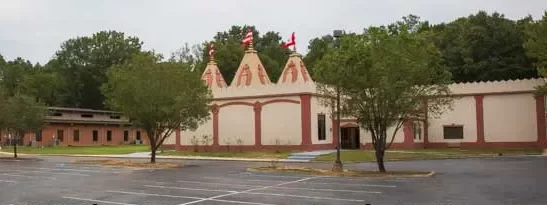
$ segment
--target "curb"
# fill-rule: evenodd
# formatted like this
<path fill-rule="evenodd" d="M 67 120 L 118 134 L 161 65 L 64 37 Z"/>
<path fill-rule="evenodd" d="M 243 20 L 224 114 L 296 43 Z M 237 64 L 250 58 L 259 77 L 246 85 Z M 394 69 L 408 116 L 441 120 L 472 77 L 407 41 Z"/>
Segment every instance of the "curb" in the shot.
<path fill-rule="evenodd" d="M 303 174 L 312 176 L 327 177 L 351 178 L 355 178 L 374 179 L 391 179 L 412 178 L 425 178 L 432 177 L 436 175 L 436 171 L 431 171 L 430 170 L 428 174 L 413 174 L 397 176 L 354 176 L 332 175 L 325 175 L 309 173 L 303 173 L 286 171 L 272 170 L 261 170 L 254 167 L 249 167 L 245 169 L 245 171 L 253 173 L 268 173 L 289 174 Z"/>

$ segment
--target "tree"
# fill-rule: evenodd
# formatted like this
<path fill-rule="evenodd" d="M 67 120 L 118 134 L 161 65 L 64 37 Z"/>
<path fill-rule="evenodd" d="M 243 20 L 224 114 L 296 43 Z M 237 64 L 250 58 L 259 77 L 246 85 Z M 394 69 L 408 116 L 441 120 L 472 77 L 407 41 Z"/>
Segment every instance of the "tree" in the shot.
<path fill-rule="evenodd" d="M 233 26 L 227 31 L 218 32 L 210 42 L 206 42 L 202 52 L 203 56 L 202 59 L 209 59 L 208 53 L 209 43 L 215 43 L 215 59 L 223 76 L 228 83 L 232 80 L 244 54 L 245 47 L 241 45 L 241 41 L 250 27 L 253 31 L 253 41 L 255 50 L 257 50 L 264 67 L 272 81 L 276 81 L 279 77 L 288 58 L 290 51 L 289 49 L 281 47 L 282 41 L 282 37 L 276 32 L 270 31 L 261 36 L 258 30 L 256 30 L 254 26 Z M 197 70 L 201 72 L 206 67 L 207 60 L 204 60 Z"/>
<path fill-rule="evenodd" d="M 331 46 L 332 48 L 333 41 L 333 37 L 330 35 L 327 35 L 320 37 L 310 40 L 308 47 L 308 52 L 303 59 L 308 68 L 309 73 L 313 76 L 316 65 L 316 61 L 317 63 L 324 55 Z"/>
<path fill-rule="evenodd" d="M 539 20 L 530 24 L 526 27 L 526 38 L 525 47 L 528 55 L 535 60 L 535 66 L 539 72 L 539 75 L 543 77 L 547 77 L 547 12 L 545 12 L 541 20 Z M 547 85 L 537 86 L 537 95 L 543 95 L 547 94 Z"/>
<path fill-rule="evenodd" d="M 44 116 L 46 115 L 47 111 L 44 105 L 40 103 L 37 103 L 33 97 L 31 97 L 19 94 L 14 94 L 16 95 L 6 98 L 8 99 L 0 101 L 0 109 L 4 117 L 0 120 L 0 124 L 11 136 L 15 143 L 13 143 L 14 147 L 14 158 L 17 158 L 17 145 L 23 138 L 25 133 L 38 130 L 42 127 L 43 123 Z"/>
<path fill-rule="evenodd" d="M 60 100 L 63 106 L 97 109 L 102 109 L 104 106 L 104 97 L 100 89 L 101 85 L 106 82 L 106 72 L 111 66 L 124 63 L 130 59 L 133 55 L 141 52 L 142 43 L 137 37 L 125 36 L 125 33 L 114 31 L 101 31 L 90 36 L 80 37 L 74 39 L 70 39 L 62 44 L 60 50 L 56 52 L 55 56 L 48 64 L 53 67 L 58 71 L 62 86 Z"/>
<path fill-rule="evenodd" d="M 483 11 L 481 11 L 476 14 L 460 18 L 447 24 L 434 25 L 432 29 L 436 34 L 434 40 L 441 52 L 443 61 L 453 76 L 453 80 L 457 82 L 503 80 L 529 78 L 536 77 L 536 72 L 532 66 L 532 61 L 527 57 L 523 47 L 524 39 L 523 25 L 526 24 L 528 17 L 518 22 L 505 18 L 503 14 L 495 13 L 490 15 Z"/>
<path fill-rule="evenodd" d="M 172 53 L 170 58 L 169 61 L 174 62 L 185 63 L 189 65 L 190 70 L 195 70 L 200 66 L 204 66 L 208 59 L 208 58 L 204 59 L 203 56 L 204 57 L 203 53 L 205 48 L 209 48 L 207 44 L 206 43 L 196 44 L 191 46 L 187 43 L 186 42 L 183 46 L 176 51 Z M 203 70 L 204 68 L 200 69 Z"/>
<path fill-rule="evenodd" d="M 20 85 L 22 92 L 27 95 L 35 97 L 36 101 L 39 101 L 49 106 L 55 106 L 60 104 L 59 99 L 60 94 L 59 91 L 62 85 L 59 79 L 58 73 L 51 70 L 36 68 L 33 71 L 24 76 L 22 81 Z"/>
<path fill-rule="evenodd" d="M 156 150 L 161 146 L 166 138 L 177 129 L 184 130 L 195 128 L 209 117 L 209 110 L 207 106 L 211 98 L 209 91 L 200 78 L 200 74 L 196 72 L 190 72 L 187 64 L 168 62 L 159 62 L 160 58 L 150 55 L 139 54 L 127 63 L 115 66 L 107 72 L 108 81 L 103 87 L 108 106 L 123 113 L 132 120 L 134 126 L 144 129 L 149 139 L 151 152 L 151 163 L 155 163 Z"/>
<path fill-rule="evenodd" d="M 421 118 L 424 113 L 421 104 L 427 99 L 427 109 L 430 114 L 440 114 L 450 103 L 448 84 L 450 80 L 450 75 L 441 64 L 441 59 L 437 48 L 429 40 L 429 32 L 414 32 L 409 25 L 396 23 L 388 26 L 366 28 L 362 34 L 350 34 L 342 37 L 340 47 L 329 49 L 321 60 L 317 63 L 315 78 L 321 85 L 318 90 L 322 93 L 330 94 L 336 85 L 340 87 L 345 115 L 356 117 L 361 127 L 370 132 L 378 166 L 380 172 L 385 172 L 384 159 L 385 150 L 389 149 L 397 132 L 407 120 Z M 386 133 L 389 127 L 395 128 L 393 133 Z M 326 99 L 327 103 L 333 101 Z"/>
<path fill-rule="evenodd" d="M 33 70 L 33 66 L 31 62 L 27 60 L 21 58 L 17 58 L 13 60 L 6 62 L 3 67 L 0 67 L 1 77 L 1 82 L 2 86 L 6 89 L 6 94 L 9 96 L 13 96 L 17 93 L 21 92 L 21 84 L 26 75 Z"/>

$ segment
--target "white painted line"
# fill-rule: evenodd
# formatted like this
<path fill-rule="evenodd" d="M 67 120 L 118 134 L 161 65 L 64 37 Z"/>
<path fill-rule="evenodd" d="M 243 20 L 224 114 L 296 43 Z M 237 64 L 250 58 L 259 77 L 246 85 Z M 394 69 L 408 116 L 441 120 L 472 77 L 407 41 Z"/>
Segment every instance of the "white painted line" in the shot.
<path fill-rule="evenodd" d="M 267 189 L 272 187 L 281 186 L 289 184 L 296 183 L 303 181 L 310 180 L 310 179 L 319 178 L 317 177 L 310 177 L 302 179 L 301 179 L 294 181 L 287 182 L 274 185 L 261 187 L 257 188 L 250 189 L 243 191 L 238 191 L 238 192 L 221 195 L 219 195 L 203 199 L 186 203 L 179 205 L 185 205 L 197 203 L 209 200 L 223 197 L 228 196 L 244 193 L 247 193 L 253 191 Z"/>
<path fill-rule="evenodd" d="M 34 170 L 30 171 L 26 170 L 28 171 L 20 170 L 11 170 L 15 172 L 26 173 L 41 173 L 56 174 L 65 175 L 82 176 L 91 176 L 87 174 L 73 173 L 64 173 L 49 171 L 44 171 Z"/>
<path fill-rule="evenodd" d="M 238 191 L 223 190 L 213 189 L 205 189 L 191 188 L 179 187 L 167 186 L 149 185 L 143 185 L 146 187 L 158 188 L 171 189 L 189 190 L 205 191 L 216 192 L 224 192 L 233 193 Z"/>
<path fill-rule="evenodd" d="M 36 169 L 52 171 L 75 171 L 80 172 L 97 173 L 110 173 L 119 174 L 122 172 L 118 172 L 112 171 L 113 172 L 108 171 L 90 170 L 79 169 L 65 168 L 33 168 Z"/>
<path fill-rule="evenodd" d="M 352 186 L 356 186 L 373 187 L 381 187 L 392 188 L 396 188 L 396 186 L 394 185 L 389 185 L 371 184 L 364 184 L 346 183 L 338 183 L 320 182 L 301 182 L 304 184 L 318 184 L 335 185 Z"/>
<path fill-rule="evenodd" d="M 11 183 L 18 183 L 16 181 L 8 180 L 0 180 L 0 182 Z"/>
<path fill-rule="evenodd" d="M 244 173 L 240 173 L 239 175 L 249 176 L 254 177 L 262 177 L 269 178 L 267 177 L 274 178 L 286 178 L 301 179 L 306 177 L 304 176 L 301 177 L 297 176 L 293 176 L 277 175 L 268 175 L 260 174 Z"/>
<path fill-rule="evenodd" d="M 234 179 L 238 180 L 249 181 L 266 182 L 286 182 L 282 180 L 273 180 L 257 179 L 250 179 L 234 178 L 217 177 L 203 177 L 201 178 L 208 179 L 212 179 L 219 180 L 217 179 L 223 180 L 230 179 L 234 180 Z"/>
<path fill-rule="evenodd" d="M 82 198 L 70 197 L 64 196 L 66 197 L 61 197 L 65 199 L 70 199 L 82 201 L 96 202 L 103 203 L 111 204 L 126 205 L 136 205 L 134 204 L 123 203 L 108 201 L 98 200 Z"/>
<path fill-rule="evenodd" d="M 11 174 L 3 173 L 0 175 L 9 176 L 16 177 L 31 178 L 45 178 L 53 180 L 57 179 L 54 177 L 38 176 L 29 176 L 25 175 Z"/>
<path fill-rule="evenodd" d="M 203 199 L 205 198 L 198 197 L 184 196 L 172 195 L 154 194 L 138 192 L 134 192 L 116 191 L 109 190 L 105 192 L 116 193 L 117 193 L 133 195 L 153 196 L 163 197 L 176 198 L 180 198 L 197 199 Z"/>
<path fill-rule="evenodd" d="M 223 185 L 235 187 L 264 187 L 262 186 L 256 185 L 252 185 L 234 184 L 229 184 L 219 183 L 207 182 L 193 181 L 177 180 L 177 182 L 186 183 L 206 184 L 213 185 Z"/>
<path fill-rule="evenodd" d="M 228 200 L 214 199 L 210 199 L 210 201 L 214 201 L 221 202 L 230 203 L 245 204 L 262 205 L 275 205 L 275 204 L 259 203 L 252 202 L 236 201 Z"/>
<path fill-rule="evenodd" d="M 301 190 L 318 191 L 337 192 L 344 192 L 361 193 L 380 194 L 381 194 L 381 192 L 373 191 L 368 191 L 350 190 L 331 189 L 321 189 L 307 188 L 289 187 L 284 187 L 276 186 L 269 189 L 282 189 L 297 190 Z"/>
<path fill-rule="evenodd" d="M 260 195 L 279 196 L 286 197 L 305 198 L 311 199 L 330 200 L 343 201 L 360 202 L 364 202 L 364 200 L 354 199 L 347 199 L 337 198 L 323 197 L 319 197 L 300 195 L 281 194 L 266 193 L 256 192 L 247 192 L 244 194 L 255 194 Z"/>

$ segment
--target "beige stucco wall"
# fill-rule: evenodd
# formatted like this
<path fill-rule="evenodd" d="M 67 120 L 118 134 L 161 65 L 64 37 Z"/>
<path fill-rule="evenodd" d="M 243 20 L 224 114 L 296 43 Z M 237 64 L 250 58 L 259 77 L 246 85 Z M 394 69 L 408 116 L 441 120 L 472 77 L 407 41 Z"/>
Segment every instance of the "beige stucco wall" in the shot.
<path fill-rule="evenodd" d="M 537 126 L 535 100 L 532 94 L 513 94 L 511 95 L 499 95 L 485 96 L 483 101 L 484 121 L 484 136 L 486 142 L 500 142 L 535 141 L 537 140 Z"/>
<path fill-rule="evenodd" d="M 310 101 L 311 105 L 311 132 L 312 144 L 327 144 L 332 143 L 333 138 L 332 121 L 331 111 L 329 107 L 325 106 L 321 101 L 321 99 L 315 96 L 313 96 Z M 318 114 L 325 114 L 326 126 L 326 139 L 324 140 L 319 140 L 318 137 Z"/>
<path fill-rule="evenodd" d="M 262 145 L 276 145 L 276 140 L 278 140 L 279 145 L 301 145 L 301 134 L 302 130 L 301 123 L 301 104 L 298 104 L 286 102 L 278 102 L 264 105 L 262 109 Z M 287 99 L 300 101 L 300 97 L 269 98 L 262 100 L 263 102 L 268 100 L 279 99 Z"/>
<path fill-rule="evenodd" d="M 476 123 L 476 113 L 475 100 L 473 96 L 467 96 L 463 97 L 459 97 L 454 99 L 452 110 L 447 110 L 440 116 L 433 117 L 429 119 L 429 129 L 428 138 L 429 142 L 446 142 L 450 143 L 465 142 L 475 142 L 477 138 Z M 443 125 L 463 125 L 464 139 L 444 139 L 443 132 Z"/>
<path fill-rule="evenodd" d="M 239 139 L 243 140 L 243 145 L 254 145 L 255 142 L 254 137 L 254 112 L 252 106 L 242 105 L 228 105 L 230 106 L 221 107 L 219 111 L 219 145 L 226 145 L 229 140 L 232 145 L 236 144 L 236 140 Z"/>
<path fill-rule="evenodd" d="M 372 142 L 372 137 L 370 132 L 362 128 L 360 130 L 360 140 L 361 144 L 373 143 Z M 404 135 L 403 126 L 401 126 L 397 131 L 397 132 L 393 141 L 393 143 L 400 143 L 404 142 Z M 390 139 L 391 141 L 391 137 L 395 130 L 395 127 L 393 126 L 387 129 L 388 142 L 388 144 Z"/>
<path fill-rule="evenodd" d="M 210 139 L 208 143 L 210 146 L 213 142 L 213 132 L 212 113 L 210 115 L 210 119 L 202 124 L 196 129 L 194 130 L 190 130 L 182 131 L 181 134 L 181 144 L 184 145 L 193 145 L 192 140 L 194 136 L 199 140 L 199 145 L 203 145 L 202 140 L 203 140 L 203 136 L 207 135 Z"/>

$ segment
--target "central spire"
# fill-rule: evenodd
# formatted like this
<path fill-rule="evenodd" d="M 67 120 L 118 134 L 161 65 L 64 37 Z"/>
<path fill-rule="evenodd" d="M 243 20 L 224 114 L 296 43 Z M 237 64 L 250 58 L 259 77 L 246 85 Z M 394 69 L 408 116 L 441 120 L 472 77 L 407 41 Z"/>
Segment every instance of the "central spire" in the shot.
<path fill-rule="evenodd" d="M 265 69 L 258 56 L 257 51 L 253 47 L 253 32 L 250 28 L 243 39 L 241 44 L 248 45 L 242 60 L 234 77 L 232 81 L 230 86 L 237 87 L 243 87 L 257 85 L 263 85 L 272 84 Z"/>

